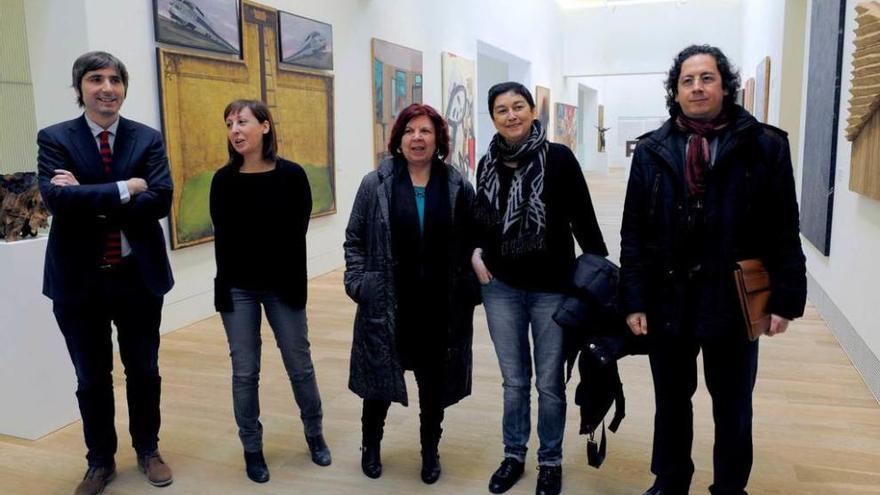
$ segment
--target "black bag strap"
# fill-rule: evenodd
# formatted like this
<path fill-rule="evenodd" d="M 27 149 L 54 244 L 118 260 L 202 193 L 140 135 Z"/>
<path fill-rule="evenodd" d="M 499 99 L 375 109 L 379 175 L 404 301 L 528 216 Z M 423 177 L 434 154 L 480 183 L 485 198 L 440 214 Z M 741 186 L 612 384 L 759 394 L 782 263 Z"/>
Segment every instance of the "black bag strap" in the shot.
<path fill-rule="evenodd" d="M 597 445 L 595 439 L 595 432 L 591 433 L 586 447 L 587 455 L 588 465 L 598 469 L 604 461 L 606 456 L 607 438 L 605 430 L 605 424 L 603 420 L 602 426 L 601 439 Z"/>

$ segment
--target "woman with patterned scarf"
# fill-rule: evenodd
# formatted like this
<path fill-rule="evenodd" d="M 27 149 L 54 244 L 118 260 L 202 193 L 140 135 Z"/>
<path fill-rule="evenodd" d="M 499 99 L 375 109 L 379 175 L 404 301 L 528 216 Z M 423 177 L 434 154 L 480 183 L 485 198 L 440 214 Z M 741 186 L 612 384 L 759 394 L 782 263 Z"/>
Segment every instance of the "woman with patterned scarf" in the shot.
<path fill-rule="evenodd" d="M 478 247 L 473 251 L 472 264 L 480 282 L 489 330 L 501 368 L 504 395 L 503 418 L 504 460 L 490 479 L 489 490 L 493 493 L 503 493 L 513 486 L 523 473 L 531 426 L 530 401 L 532 366 L 529 332 L 531 327 L 538 398 L 539 472 L 536 489 L 538 495 L 557 495 L 561 488 L 562 445 L 566 408 L 562 330 L 551 318 L 568 287 L 575 260 L 573 236 L 583 251 L 606 256 L 607 252 L 595 215 L 586 183 L 578 162 L 568 147 L 547 141 L 546 131 L 535 117 L 535 105 L 531 93 L 520 83 L 506 82 L 494 85 L 488 92 L 488 106 L 497 132 L 478 167 L 475 214 Z"/>

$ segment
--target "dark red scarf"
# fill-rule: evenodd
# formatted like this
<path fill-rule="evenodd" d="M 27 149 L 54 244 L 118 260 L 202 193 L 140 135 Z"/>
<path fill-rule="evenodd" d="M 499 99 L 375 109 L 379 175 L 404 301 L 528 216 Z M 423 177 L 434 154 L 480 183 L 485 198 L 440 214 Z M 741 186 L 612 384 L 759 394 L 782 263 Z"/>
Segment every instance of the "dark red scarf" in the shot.
<path fill-rule="evenodd" d="M 723 112 L 711 120 L 698 120 L 689 118 L 682 114 L 678 115 L 675 120 L 676 127 L 681 131 L 689 135 L 685 166 L 685 175 L 688 187 L 688 196 L 702 196 L 705 191 L 705 173 L 711 158 L 711 152 L 709 144 L 709 140 L 718 135 L 729 123 L 729 117 Z"/>

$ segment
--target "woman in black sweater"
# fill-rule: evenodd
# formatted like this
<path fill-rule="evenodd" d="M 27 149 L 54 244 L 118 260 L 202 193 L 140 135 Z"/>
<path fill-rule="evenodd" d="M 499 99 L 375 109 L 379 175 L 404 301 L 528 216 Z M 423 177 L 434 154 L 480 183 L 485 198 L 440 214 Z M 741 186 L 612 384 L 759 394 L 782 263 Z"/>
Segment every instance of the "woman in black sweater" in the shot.
<path fill-rule="evenodd" d="M 233 370 L 232 384 L 234 413 L 243 446 L 247 476 L 255 482 L 268 482 L 269 474 L 263 454 L 258 391 L 261 349 L 260 326 L 262 305 L 275 336 L 304 425 L 304 431 L 312 459 L 317 465 L 330 465 L 331 455 L 322 435 L 322 407 L 311 357 L 305 309 L 307 290 L 305 238 L 312 208 L 311 192 L 306 174 L 300 165 L 277 156 L 277 145 L 273 121 L 266 105 L 259 101 L 235 100 L 226 107 L 224 116 L 228 132 L 229 163 L 215 173 L 210 190 L 210 212 L 214 226 L 217 273 L 215 281 L 215 307 L 221 314 L 229 344 Z"/>
<path fill-rule="evenodd" d="M 477 246 L 472 257 L 473 267 L 482 286 L 482 294 L 489 330 L 502 372 L 504 396 L 503 417 L 504 460 L 490 479 L 489 490 L 493 493 L 504 493 L 522 476 L 530 430 L 530 400 L 532 369 L 532 353 L 529 342 L 529 326 L 534 344 L 535 385 L 538 391 L 539 472 L 536 495 L 556 495 L 561 486 L 562 444 L 566 411 L 562 330 L 551 318 L 569 285 L 575 261 L 573 235 L 583 251 L 606 256 L 607 252 L 591 203 L 588 189 L 579 165 L 571 150 L 563 145 L 547 142 L 545 130 L 535 116 L 534 101 L 528 90 L 517 82 L 495 84 L 489 91 L 489 109 L 497 132 L 478 167 L 475 212 L 477 228 Z"/>

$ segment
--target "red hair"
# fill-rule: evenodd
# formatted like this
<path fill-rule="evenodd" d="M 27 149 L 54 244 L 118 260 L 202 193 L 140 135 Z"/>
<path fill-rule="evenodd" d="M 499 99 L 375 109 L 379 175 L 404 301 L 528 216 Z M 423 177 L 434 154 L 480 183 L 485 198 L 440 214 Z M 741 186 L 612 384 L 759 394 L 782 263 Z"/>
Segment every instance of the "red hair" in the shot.
<path fill-rule="evenodd" d="M 434 127 L 436 139 L 436 147 L 438 156 L 441 160 L 449 155 L 450 145 L 448 126 L 445 120 L 434 108 L 429 105 L 417 103 L 413 103 L 402 111 L 398 116 L 392 128 L 388 144 L 388 150 L 395 158 L 404 156 L 400 150 L 402 140 L 407 124 L 413 119 L 420 116 L 427 116 L 431 121 Z"/>

